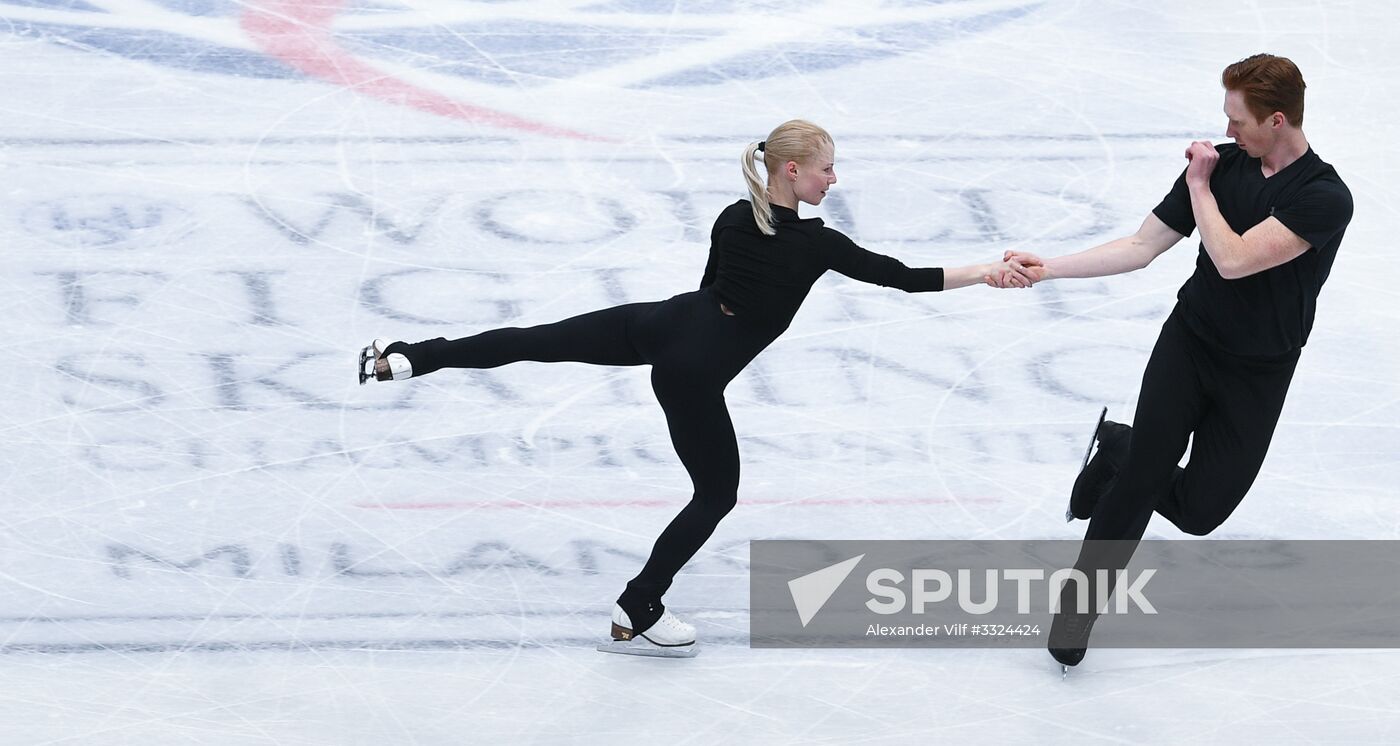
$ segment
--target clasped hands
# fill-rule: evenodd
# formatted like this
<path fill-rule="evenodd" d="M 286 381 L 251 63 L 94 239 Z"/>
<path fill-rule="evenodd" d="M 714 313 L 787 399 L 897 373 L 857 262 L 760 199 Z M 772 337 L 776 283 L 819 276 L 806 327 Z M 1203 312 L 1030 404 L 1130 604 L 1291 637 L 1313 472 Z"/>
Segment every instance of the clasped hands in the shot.
<path fill-rule="evenodd" d="M 989 265 L 983 279 L 988 286 L 999 288 L 1027 288 L 1046 278 L 1046 270 L 1043 260 L 1036 255 L 1025 252 L 1009 250 L 1004 253 L 1003 261 Z"/>

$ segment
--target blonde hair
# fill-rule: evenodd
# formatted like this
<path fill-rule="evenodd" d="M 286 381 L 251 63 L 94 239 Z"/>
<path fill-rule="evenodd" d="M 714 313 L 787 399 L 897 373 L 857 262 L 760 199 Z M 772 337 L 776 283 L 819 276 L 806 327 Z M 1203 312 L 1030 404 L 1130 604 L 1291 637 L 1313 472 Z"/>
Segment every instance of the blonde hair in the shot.
<path fill-rule="evenodd" d="M 766 184 L 758 173 L 756 162 L 761 156 L 768 179 L 772 179 L 780 168 L 789 161 L 808 162 L 817 156 L 823 146 L 834 147 L 834 142 L 830 134 L 819 126 L 804 120 L 790 120 L 780 125 L 771 132 L 763 143 L 755 142 L 748 145 L 741 160 L 741 165 L 749 193 L 756 225 L 764 235 L 775 235 L 772 208 L 768 200 Z"/>

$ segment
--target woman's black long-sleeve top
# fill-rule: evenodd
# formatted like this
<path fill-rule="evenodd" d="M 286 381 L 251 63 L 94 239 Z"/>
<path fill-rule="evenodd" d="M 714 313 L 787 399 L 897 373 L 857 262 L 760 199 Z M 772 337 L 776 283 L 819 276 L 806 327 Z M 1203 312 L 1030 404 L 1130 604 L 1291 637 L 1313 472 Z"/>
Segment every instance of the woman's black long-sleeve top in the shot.
<path fill-rule="evenodd" d="M 713 287 L 712 293 L 738 317 L 748 322 L 755 322 L 779 333 L 787 328 L 816 280 L 829 269 L 856 280 L 911 292 L 941 291 L 945 285 L 943 268 L 910 268 L 894 258 L 862 249 L 841 232 L 824 226 L 820 218 L 801 219 L 794 210 L 774 204 L 776 235 L 767 237 L 758 230 L 749 200 L 739 200 L 722 211 L 712 229 L 709 259 L 700 287 Z"/>

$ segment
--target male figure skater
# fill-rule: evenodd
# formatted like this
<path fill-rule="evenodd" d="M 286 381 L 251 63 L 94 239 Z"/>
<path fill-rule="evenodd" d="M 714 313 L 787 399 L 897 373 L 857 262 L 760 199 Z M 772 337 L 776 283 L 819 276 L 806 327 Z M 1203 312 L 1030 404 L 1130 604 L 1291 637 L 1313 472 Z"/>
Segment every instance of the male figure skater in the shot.
<path fill-rule="evenodd" d="M 1145 370 L 1133 426 L 1104 421 L 1096 433 L 1097 452 L 1073 485 L 1069 512 L 1090 522 L 1077 566 L 1093 581 L 1095 569 L 1124 568 L 1155 510 L 1188 534 L 1208 535 L 1233 512 L 1257 476 L 1271 440 L 1301 350 L 1313 325 L 1318 294 L 1327 277 L 1354 209 L 1350 192 L 1334 169 L 1312 150 L 1302 129 L 1305 83 L 1295 63 L 1282 57 L 1260 53 L 1230 65 L 1221 73 L 1230 144 L 1192 143 L 1184 153 L 1190 164 L 1135 233 L 1081 252 L 1044 260 L 1024 252 L 1007 252 L 1007 258 L 1043 273 L 1044 279 L 1106 276 L 1140 269 L 1198 228 L 1201 240 L 1195 271 L 1178 292 L 1178 302 L 1165 322 Z M 1051 629 L 1049 652 L 1066 668 L 1081 662 L 1097 609 L 1081 614 L 1063 603 Z M 1176 466 L 1193 434 L 1190 459 L 1185 469 Z M 1095 548 L 1095 540 L 1121 540 Z"/>

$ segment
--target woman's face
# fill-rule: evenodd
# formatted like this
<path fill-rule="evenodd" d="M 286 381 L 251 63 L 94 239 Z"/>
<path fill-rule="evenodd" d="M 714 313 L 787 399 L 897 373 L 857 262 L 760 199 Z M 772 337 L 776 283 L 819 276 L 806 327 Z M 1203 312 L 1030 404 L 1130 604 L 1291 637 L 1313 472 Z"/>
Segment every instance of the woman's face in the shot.
<path fill-rule="evenodd" d="M 789 171 L 795 178 L 793 185 L 794 194 L 800 201 L 813 205 L 819 205 L 829 189 L 837 180 L 834 170 L 834 147 L 827 145 L 820 148 L 811 159 L 805 162 L 792 162 L 788 163 Z"/>

